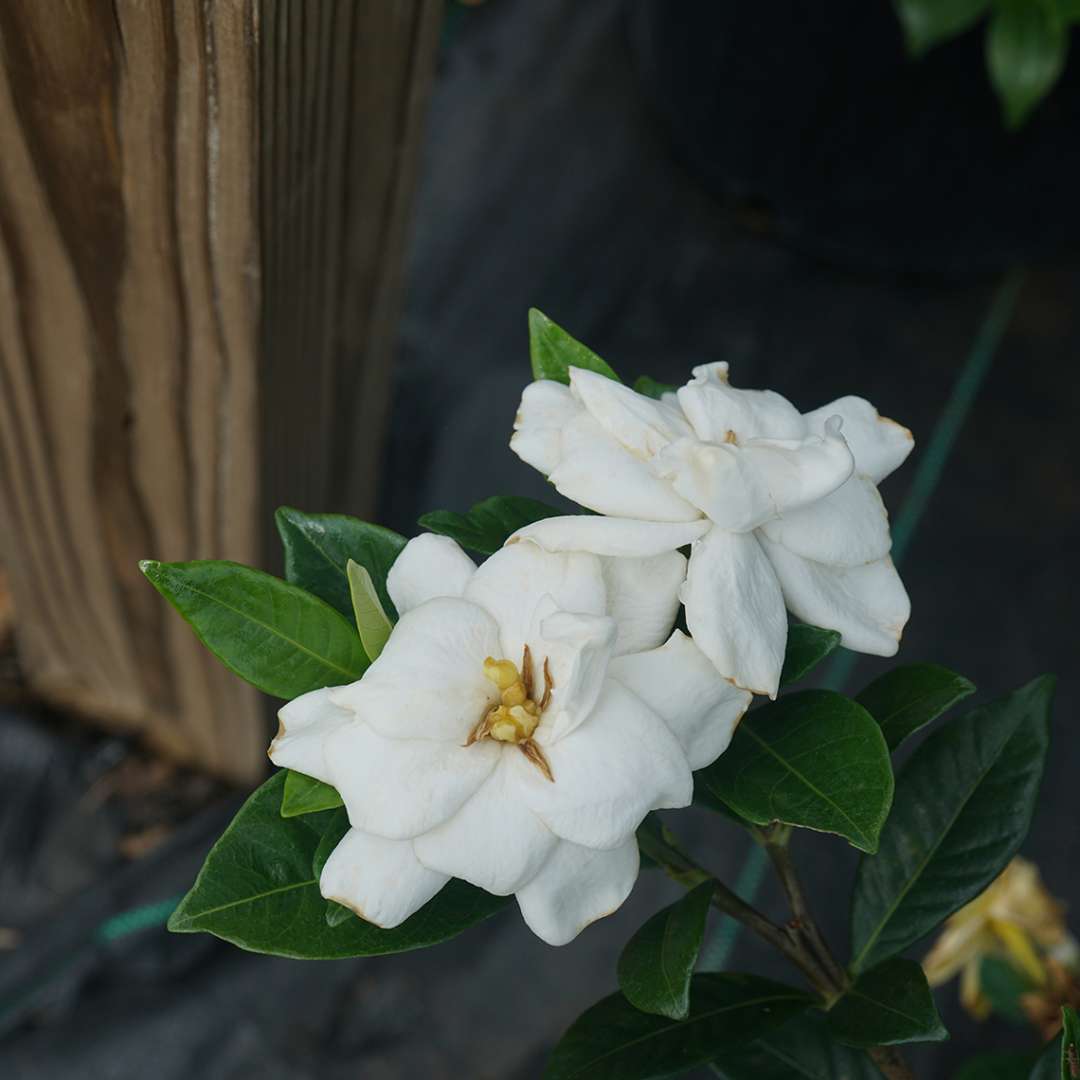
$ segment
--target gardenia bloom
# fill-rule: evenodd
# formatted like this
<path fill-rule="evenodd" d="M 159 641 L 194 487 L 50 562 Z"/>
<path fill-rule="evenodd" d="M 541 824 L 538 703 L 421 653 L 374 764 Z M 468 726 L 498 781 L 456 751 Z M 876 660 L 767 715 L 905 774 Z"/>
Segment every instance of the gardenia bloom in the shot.
<path fill-rule="evenodd" d="M 334 785 L 345 803 L 351 827 L 321 871 L 321 893 L 383 928 L 398 926 L 454 876 L 498 895 L 514 894 L 529 928 L 550 944 L 567 943 L 589 923 L 621 906 L 640 868 L 634 830 L 651 809 L 687 806 L 692 797 L 692 772 L 723 752 L 750 698 L 725 682 L 688 637 L 672 629 L 686 560 L 677 551 L 624 560 L 583 553 L 551 554 L 525 541 L 499 551 L 478 568 L 452 540 L 428 534 L 410 541 L 389 572 L 387 588 L 401 616 L 383 651 L 357 683 L 306 693 L 280 710 L 281 729 L 270 750 L 272 761 Z"/>
<path fill-rule="evenodd" d="M 569 387 L 547 380 L 533 382 L 524 392 L 510 446 L 524 461 L 543 472 L 563 495 L 604 516 L 552 517 L 524 528 L 516 537 L 533 539 L 549 551 L 588 550 L 602 555 L 649 556 L 691 545 L 688 576 L 681 594 L 692 637 L 721 673 L 738 686 L 775 697 L 786 648 L 787 608 L 807 623 L 839 631 L 847 649 L 887 656 L 895 653 L 910 610 L 908 597 L 889 556 L 892 536 L 876 485 L 902 463 L 914 444 L 909 430 L 880 416 L 869 402 L 849 395 L 804 415 L 777 392 L 731 388 L 726 362 L 696 367 L 690 383 L 657 402 L 596 373 L 571 367 Z"/>

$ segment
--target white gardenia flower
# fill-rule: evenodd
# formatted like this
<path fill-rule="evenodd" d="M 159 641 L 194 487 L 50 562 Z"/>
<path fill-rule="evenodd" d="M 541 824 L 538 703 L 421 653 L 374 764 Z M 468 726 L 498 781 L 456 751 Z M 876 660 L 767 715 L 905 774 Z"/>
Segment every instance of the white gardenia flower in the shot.
<path fill-rule="evenodd" d="M 694 367 L 690 383 L 657 402 L 596 373 L 571 367 L 569 387 L 543 379 L 525 388 L 510 446 L 524 461 L 543 472 L 562 494 L 603 516 L 551 517 L 522 529 L 516 537 L 533 539 L 549 551 L 587 550 L 603 555 L 651 556 L 692 544 L 687 579 L 681 592 L 692 637 L 723 675 L 752 692 L 776 696 L 786 646 L 788 609 L 807 623 L 840 631 L 845 648 L 885 656 L 894 655 L 910 612 L 909 599 L 889 556 L 892 536 L 877 484 L 902 463 L 913 446 L 912 434 L 861 398 L 849 395 L 803 415 L 777 392 L 732 388 L 726 362 Z"/>
<path fill-rule="evenodd" d="M 727 683 L 686 635 L 672 629 L 686 560 L 677 551 L 627 560 L 582 553 L 551 554 L 532 542 L 515 542 L 477 567 L 451 539 L 426 534 L 410 541 L 389 572 L 387 588 L 401 616 L 383 651 L 357 683 L 305 694 L 280 710 L 281 728 L 269 751 L 273 761 L 334 785 L 347 807 L 351 828 L 327 861 L 320 880 L 321 893 L 385 929 L 399 925 L 455 876 L 500 896 L 514 894 L 529 928 L 550 944 L 566 944 L 590 922 L 619 908 L 636 879 L 639 863 L 634 831 L 651 809 L 687 806 L 692 797 L 692 773 L 723 752 L 751 697 Z"/>

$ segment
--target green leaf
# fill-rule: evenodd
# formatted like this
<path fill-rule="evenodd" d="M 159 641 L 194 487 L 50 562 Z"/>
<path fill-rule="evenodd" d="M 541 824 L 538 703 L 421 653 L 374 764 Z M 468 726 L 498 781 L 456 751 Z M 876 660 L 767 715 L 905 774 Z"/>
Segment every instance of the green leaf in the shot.
<path fill-rule="evenodd" d="M 279 815 L 285 775 L 280 771 L 253 793 L 211 850 L 193 886 L 168 922 L 173 932 L 208 932 L 249 951 L 302 959 L 330 959 L 401 952 L 442 942 L 496 913 L 508 900 L 494 897 L 455 879 L 413 916 L 394 930 L 382 930 L 358 917 L 329 927 L 314 865 L 322 836 L 328 829 L 339 828 L 344 811 L 334 810 L 285 819 Z"/>
<path fill-rule="evenodd" d="M 879 833 L 888 813 L 894 787 L 889 753 L 878 725 L 860 705 L 831 690 L 808 690 L 791 694 L 749 713 L 739 726 L 727 751 L 715 762 L 695 775 L 701 785 L 744 818 L 759 825 L 775 821 L 840 834 L 863 851 L 876 851 Z"/>
<path fill-rule="evenodd" d="M 632 387 L 634 391 L 645 396 L 658 400 L 666 393 L 674 393 L 678 388 L 677 386 L 660 382 L 646 375 L 641 375 L 635 381 Z"/>
<path fill-rule="evenodd" d="M 942 1024 L 923 970 L 917 962 L 903 958 L 893 958 L 859 976 L 853 986 L 833 1005 L 828 1014 L 829 1028 L 838 1041 L 854 1047 L 868 1048 L 877 1045 L 888 1045 L 924 1041 L 941 1041 L 949 1036 Z"/>
<path fill-rule="evenodd" d="M 979 988 L 982 995 L 988 1000 L 995 1015 L 1026 1025 L 1028 1019 L 1020 1003 L 1020 998 L 1037 987 L 1032 981 L 1014 967 L 1002 955 L 990 954 L 982 957 L 979 963 Z"/>
<path fill-rule="evenodd" d="M 594 372 L 617 381 L 621 381 L 613 369 L 591 350 L 573 337 L 537 309 L 531 308 L 528 314 L 531 363 L 534 380 L 551 379 L 565 384 L 569 384 L 569 367 L 573 366 Z"/>
<path fill-rule="evenodd" d="M 347 573 L 356 625 L 363 647 L 369 659 L 373 661 L 380 655 L 394 627 L 382 608 L 371 576 L 367 569 L 350 559 L 347 564 Z"/>
<path fill-rule="evenodd" d="M 1049 93 L 1064 69 L 1069 43 L 1067 28 L 1052 4 L 1046 0 L 997 0 L 986 39 L 986 61 L 991 82 L 1001 103 L 1004 123 L 1012 131 L 1021 126 L 1038 103 Z"/>
<path fill-rule="evenodd" d="M 347 564 L 350 558 L 369 571 L 375 586 L 383 609 L 393 621 L 397 612 L 386 590 L 386 578 L 390 568 L 407 542 L 406 538 L 391 530 L 340 514 L 310 514 L 288 507 L 280 507 L 274 518 L 284 547 L 286 579 L 320 597 L 348 619 L 354 617 L 347 574 Z"/>
<path fill-rule="evenodd" d="M 910 735 L 932 721 L 975 690 L 975 685 L 962 676 L 940 666 L 932 664 L 916 664 L 893 669 L 870 683 L 855 699 L 875 718 L 880 725 L 890 750 L 894 750 Z"/>
<path fill-rule="evenodd" d="M 1028 1080 L 1071 1080 L 1069 1073 L 1064 1070 L 1068 1067 L 1067 1061 L 1063 1064 L 1063 1038 L 1059 1036 L 1051 1040 L 1044 1048 L 1037 1058 L 1028 1075 Z"/>
<path fill-rule="evenodd" d="M 969 1060 L 953 1075 L 953 1080 L 1028 1080 L 1033 1064 L 1033 1055 L 1029 1053 L 1011 1052 L 983 1053 Z"/>
<path fill-rule="evenodd" d="M 882 835 L 878 857 L 862 859 L 857 873 L 852 913 L 853 971 L 873 965 L 909 947 L 979 893 L 1003 870 L 1027 834 L 1042 774 L 1048 743 L 1048 715 L 1054 687 L 1054 678 L 1045 675 L 1004 698 L 952 720 L 918 747 L 899 775 L 893 809 Z"/>
<path fill-rule="evenodd" d="M 515 496 L 494 496 L 473 505 L 465 515 L 450 511 L 433 511 L 425 514 L 418 520 L 421 526 L 433 532 L 450 537 L 462 546 L 483 554 L 489 555 L 499 550 L 510 536 L 519 529 L 538 520 L 562 515 L 562 511 L 536 500 Z"/>
<path fill-rule="evenodd" d="M 850 1048 L 836 1042 L 829 1031 L 825 1015 L 808 1010 L 751 1044 L 723 1049 L 713 1065 L 714 1072 L 728 1080 L 881 1080 L 881 1074 L 863 1051 Z"/>
<path fill-rule="evenodd" d="M 1055 6 L 1059 17 L 1067 23 L 1080 22 L 1080 0 L 1055 0 Z"/>
<path fill-rule="evenodd" d="M 1063 1025 L 1061 1055 L 1061 1072 L 1062 1080 L 1076 1080 L 1080 1075 L 1080 1019 L 1075 1009 L 1065 1004 L 1062 1008 L 1062 1019 Z"/>
<path fill-rule="evenodd" d="M 709 1061 L 735 1042 L 753 1040 L 807 1007 L 811 1000 L 797 991 L 758 977 L 730 974 L 698 974 L 692 979 L 690 1012 L 686 1019 L 676 1021 L 638 1011 L 619 992 L 598 1002 L 578 1018 L 556 1046 L 544 1073 L 545 1080 L 647 1080 L 669 1077 Z"/>
<path fill-rule="evenodd" d="M 293 817 L 335 808 L 343 805 L 340 795 L 332 786 L 297 771 L 287 769 L 280 812 L 282 817 Z"/>
<path fill-rule="evenodd" d="M 894 0 L 895 9 L 903 29 L 909 51 L 916 56 L 920 56 L 933 47 L 958 36 L 976 24 L 983 16 L 990 4 L 990 0 Z"/>
<path fill-rule="evenodd" d="M 804 624 L 794 624 L 789 627 L 785 658 L 780 678 L 780 685 L 784 686 L 803 678 L 840 645 L 841 635 L 838 631 L 824 629 Z"/>
<path fill-rule="evenodd" d="M 624 995 L 638 1010 L 681 1020 L 689 1013 L 691 978 L 703 940 L 714 889 L 713 882 L 705 882 L 653 916 L 637 931 L 625 947 L 618 962 L 618 981 Z"/>
<path fill-rule="evenodd" d="M 169 600 L 191 626 L 199 639 L 232 671 L 269 695 L 289 700 L 314 689 L 350 683 L 360 678 L 369 663 L 356 633 L 341 615 L 314 595 L 263 572 L 234 563 L 221 561 L 166 563 L 143 561 L 139 566 L 154 586 Z"/>

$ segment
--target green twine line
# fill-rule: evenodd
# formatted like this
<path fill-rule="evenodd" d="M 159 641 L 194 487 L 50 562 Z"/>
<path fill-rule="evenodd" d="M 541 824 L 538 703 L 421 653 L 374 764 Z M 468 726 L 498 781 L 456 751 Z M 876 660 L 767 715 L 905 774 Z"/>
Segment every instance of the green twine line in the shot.
<path fill-rule="evenodd" d="M 146 904 L 117 914 L 107 919 L 96 928 L 93 935 L 95 941 L 106 943 L 112 942 L 136 932 L 165 924 L 177 907 L 182 897 L 176 896 L 169 899 Z"/>
<path fill-rule="evenodd" d="M 911 486 L 894 526 L 892 553 L 894 562 L 899 564 L 906 553 L 937 487 L 967 416 L 991 366 L 1002 336 L 1010 320 L 1026 274 L 1022 267 L 1008 273 L 996 291 L 966 360 L 937 421 L 926 448 L 918 462 Z M 753 902 L 763 882 L 768 862 L 764 849 L 756 843 L 750 850 L 733 887 L 737 895 L 748 903 Z M 725 966 L 739 935 L 740 924 L 730 917 L 724 917 L 702 960 L 710 965 L 706 970 L 717 970 Z M 826 669 L 823 685 L 829 689 L 839 690 L 845 685 L 859 656 L 848 649 L 836 654 Z"/>

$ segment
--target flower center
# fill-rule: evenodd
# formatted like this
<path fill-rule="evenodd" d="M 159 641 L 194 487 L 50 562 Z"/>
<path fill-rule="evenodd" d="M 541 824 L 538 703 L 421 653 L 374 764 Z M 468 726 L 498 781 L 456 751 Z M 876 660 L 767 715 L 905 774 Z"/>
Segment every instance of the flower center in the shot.
<path fill-rule="evenodd" d="M 553 780 L 550 768 L 541 750 L 532 740 L 532 736 L 550 699 L 553 685 L 547 659 L 543 663 L 544 687 L 540 700 L 535 700 L 533 688 L 533 670 L 530 649 L 525 645 L 520 671 L 512 660 L 487 657 L 483 665 L 484 676 L 500 691 L 499 703 L 490 707 L 469 735 L 466 746 L 487 738 L 516 745 L 548 780 Z"/>

